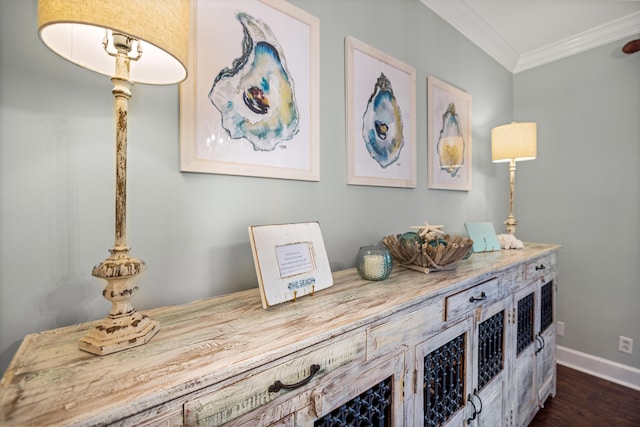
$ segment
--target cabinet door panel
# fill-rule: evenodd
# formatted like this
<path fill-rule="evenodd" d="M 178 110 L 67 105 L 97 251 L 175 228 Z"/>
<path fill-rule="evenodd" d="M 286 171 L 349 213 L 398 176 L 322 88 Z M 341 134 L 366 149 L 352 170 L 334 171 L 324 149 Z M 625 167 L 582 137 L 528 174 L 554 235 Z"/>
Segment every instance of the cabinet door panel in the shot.
<path fill-rule="evenodd" d="M 517 328 L 517 336 L 514 343 L 516 350 L 513 384 L 517 401 L 513 403 L 517 416 L 517 426 L 526 426 L 549 395 L 554 395 L 556 383 L 555 352 L 555 284 L 554 280 L 555 264 L 555 258 L 550 256 L 528 264 L 529 275 L 534 278 L 527 286 L 514 295 L 514 304 L 516 308 Z"/>
<path fill-rule="evenodd" d="M 538 397 L 539 403 L 541 406 L 550 394 L 555 394 L 555 373 L 556 369 L 555 350 L 556 327 L 555 322 L 555 281 L 551 280 L 547 282 L 540 282 L 538 286 L 539 301 L 539 305 L 536 310 L 538 317 L 538 326 L 537 333 L 539 345 L 536 356 L 536 378 L 538 390 Z"/>
<path fill-rule="evenodd" d="M 537 409 L 537 399 L 535 371 L 536 357 L 535 322 L 536 324 L 535 307 L 536 295 L 535 286 L 528 286 L 514 295 L 515 320 L 515 336 L 513 336 L 513 350 L 515 354 L 513 374 L 513 383 L 515 400 L 514 405 L 516 412 L 516 422 L 518 426 L 526 425 Z"/>
<path fill-rule="evenodd" d="M 506 425 L 508 400 L 509 396 L 505 392 L 509 377 L 507 367 L 508 367 L 506 355 L 508 330 L 507 325 L 508 318 L 507 312 L 511 307 L 511 298 L 506 298 L 496 303 L 484 308 L 474 328 L 474 381 L 473 386 L 475 394 L 473 398 L 474 403 L 477 407 L 477 420 L 476 425 L 496 427 Z"/>
<path fill-rule="evenodd" d="M 478 415 L 478 426 L 489 427 L 506 426 L 506 409 L 505 381 L 501 378 L 497 378 L 488 385 L 479 394 L 481 401 L 481 411 Z"/>
<path fill-rule="evenodd" d="M 415 401 L 415 418 L 413 426 L 461 426 L 469 414 L 467 407 L 467 395 L 469 391 L 467 387 L 470 382 L 471 365 L 472 319 L 468 318 L 420 344 L 416 348 L 416 376 L 417 393 Z"/>
<path fill-rule="evenodd" d="M 538 408 L 537 403 L 537 399 L 535 375 L 535 346 L 531 345 L 516 357 L 513 382 L 515 400 L 516 398 L 515 407 L 517 415 L 517 425 L 520 426 L 526 425 Z"/>
<path fill-rule="evenodd" d="M 555 348 L 555 324 L 541 335 L 544 345 L 538 354 L 536 360 L 536 376 L 538 387 L 538 398 L 541 406 L 549 395 L 555 395 L 556 371 Z"/>
<path fill-rule="evenodd" d="M 375 364 L 369 364 L 354 368 L 339 375 L 332 377 L 311 392 L 311 406 L 298 411 L 296 415 L 296 426 L 323 426 L 338 425 L 345 420 L 374 422 L 373 425 L 386 426 L 398 426 L 403 425 L 403 410 L 404 354 L 399 354 L 381 363 Z"/>

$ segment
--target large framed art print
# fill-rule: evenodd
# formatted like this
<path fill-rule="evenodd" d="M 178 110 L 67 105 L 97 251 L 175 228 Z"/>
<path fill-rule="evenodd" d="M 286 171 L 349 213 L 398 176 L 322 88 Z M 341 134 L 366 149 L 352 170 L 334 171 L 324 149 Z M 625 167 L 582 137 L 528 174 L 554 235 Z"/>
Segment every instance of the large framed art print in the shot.
<path fill-rule="evenodd" d="M 180 162 L 182 171 L 315 181 L 319 179 L 319 19 L 282 0 L 192 0 L 190 51 L 187 80 L 180 86 Z"/>
<path fill-rule="evenodd" d="M 414 68 L 348 35 L 345 40 L 347 92 L 347 164 L 348 184 L 412 188 L 416 188 L 416 72 Z"/>

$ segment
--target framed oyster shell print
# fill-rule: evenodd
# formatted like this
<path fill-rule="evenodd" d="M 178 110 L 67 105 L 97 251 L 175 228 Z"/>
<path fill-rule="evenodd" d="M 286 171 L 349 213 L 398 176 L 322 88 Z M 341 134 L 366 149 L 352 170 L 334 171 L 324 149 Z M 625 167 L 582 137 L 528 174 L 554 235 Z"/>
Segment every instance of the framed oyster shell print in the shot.
<path fill-rule="evenodd" d="M 378 186 L 416 188 L 416 182 L 416 72 L 414 68 L 350 36 L 346 36 L 345 43 L 347 94 L 347 162 L 348 184 Z"/>
<path fill-rule="evenodd" d="M 472 167 L 471 96 L 467 93 L 429 75 L 427 79 L 428 119 L 428 187 L 434 189 L 457 190 L 467 191 L 471 190 Z"/>
<path fill-rule="evenodd" d="M 180 154 L 182 171 L 315 181 L 319 181 L 319 19 L 282 0 L 192 0 L 190 51 L 187 80 L 180 85 Z"/>

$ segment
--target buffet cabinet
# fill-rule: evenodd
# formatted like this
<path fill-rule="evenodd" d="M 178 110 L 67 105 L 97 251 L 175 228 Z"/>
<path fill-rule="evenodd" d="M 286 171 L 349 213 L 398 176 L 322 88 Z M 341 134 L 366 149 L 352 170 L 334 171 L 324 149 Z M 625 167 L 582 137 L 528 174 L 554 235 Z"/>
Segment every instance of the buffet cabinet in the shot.
<path fill-rule="evenodd" d="M 526 426 L 546 399 L 555 394 L 555 308 L 558 245 L 527 243 L 524 249 L 473 254 L 452 270 L 426 274 L 396 266 L 388 280 L 373 283 L 360 279 L 354 268 L 333 273 L 335 285 L 316 294 L 264 310 L 258 288 L 177 306 L 158 308 L 144 312 L 161 323 L 161 329 L 148 344 L 105 356 L 95 356 L 78 349 L 78 341 L 92 326 L 92 322 L 26 336 L 0 383 L 0 425 L 310 426 L 319 427 L 359 425 L 392 426 Z"/>

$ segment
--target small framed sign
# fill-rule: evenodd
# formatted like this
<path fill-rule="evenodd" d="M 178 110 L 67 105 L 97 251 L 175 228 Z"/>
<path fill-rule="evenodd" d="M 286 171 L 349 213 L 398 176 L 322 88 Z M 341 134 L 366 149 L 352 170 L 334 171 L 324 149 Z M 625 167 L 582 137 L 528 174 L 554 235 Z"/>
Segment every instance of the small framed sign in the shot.
<path fill-rule="evenodd" d="M 330 268 L 329 262 L 318 222 L 273 225 L 249 226 L 249 233 L 255 266 L 261 294 L 263 308 L 267 308 L 333 286 L 333 279 Z"/>

